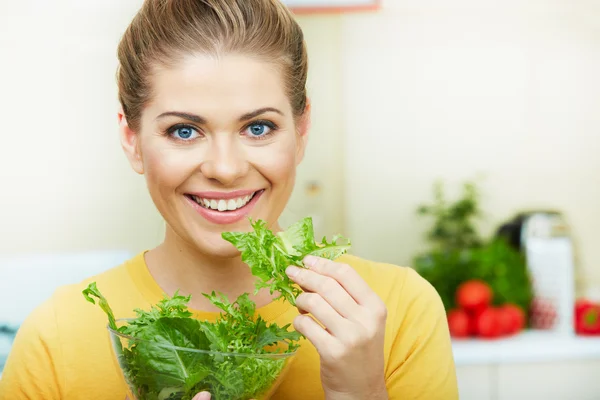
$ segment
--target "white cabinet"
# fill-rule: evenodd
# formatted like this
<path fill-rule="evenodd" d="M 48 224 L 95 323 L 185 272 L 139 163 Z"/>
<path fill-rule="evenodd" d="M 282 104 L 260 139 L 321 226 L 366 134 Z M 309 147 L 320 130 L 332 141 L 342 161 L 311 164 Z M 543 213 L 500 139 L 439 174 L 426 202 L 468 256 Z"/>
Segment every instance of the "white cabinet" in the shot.
<path fill-rule="evenodd" d="M 594 361 L 563 361 L 536 363 L 523 363 L 495 365 L 469 365 L 457 366 L 457 374 L 460 396 L 460 400 L 596 400 L 600 399 L 600 360 Z"/>
<path fill-rule="evenodd" d="M 454 352 L 460 396 L 461 400 L 600 400 L 600 338 L 586 338 L 571 336 L 562 336 L 546 332 L 529 331 L 516 337 L 494 341 L 471 340 L 454 342 Z"/>
<path fill-rule="evenodd" d="M 457 368 L 457 376 L 460 396 L 460 400 L 484 400 L 493 399 L 493 393 L 492 382 L 493 367 L 484 365 L 480 366 L 470 366 L 461 366 Z"/>
<path fill-rule="evenodd" d="M 529 400 L 533 399 L 556 400 L 600 400 L 600 360 L 592 361 L 563 360 L 554 362 L 501 365 L 497 367 L 496 379 L 497 383 L 497 400 Z"/>

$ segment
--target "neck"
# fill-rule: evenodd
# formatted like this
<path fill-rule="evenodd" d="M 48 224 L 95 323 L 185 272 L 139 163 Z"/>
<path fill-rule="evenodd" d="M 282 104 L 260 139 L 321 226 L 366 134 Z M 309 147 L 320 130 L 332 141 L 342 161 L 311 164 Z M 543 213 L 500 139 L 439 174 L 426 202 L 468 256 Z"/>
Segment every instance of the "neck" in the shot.
<path fill-rule="evenodd" d="M 194 309 L 212 312 L 220 310 L 212 305 L 201 293 L 219 292 L 225 294 L 231 303 L 240 295 L 246 292 L 250 294 L 250 298 L 256 303 L 257 307 L 261 307 L 271 302 L 274 297 L 264 290 L 254 295 L 254 285 L 256 278 L 252 275 L 248 266 L 242 262 L 241 257 L 226 258 L 210 256 L 201 252 L 194 246 L 184 241 L 167 227 L 164 243 L 146 253 L 146 262 L 151 274 L 165 293 L 172 295 L 178 290 L 181 295 L 193 295 L 188 307 Z"/>

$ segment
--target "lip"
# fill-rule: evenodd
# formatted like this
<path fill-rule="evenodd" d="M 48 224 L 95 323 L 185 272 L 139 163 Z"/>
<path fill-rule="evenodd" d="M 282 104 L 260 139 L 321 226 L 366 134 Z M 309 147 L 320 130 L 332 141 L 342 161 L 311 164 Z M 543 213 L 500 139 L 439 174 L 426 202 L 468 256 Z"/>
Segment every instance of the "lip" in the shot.
<path fill-rule="evenodd" d="M 213 191 L 195 192 L 186 193 L 200 198 L 220 200 L 222 199 L 225 200 L 247 196 L 252 194 L 261 190 L 262 189 L 255 189 L 253 190 L 240 190 L 229 192 L 219 192 Z"/>
<path fill-rule="evenodd" d="M 264 189 L 257 191 L 253 198 L 243 207 L 237 210 L 221 212 L 221 211 L 209 209 L 201 206 L 193 200 L 187 196 L 184 196 L 191 206 L 202 216 L 207 220 L 212 223 L 223 225 L 232 224 L 246 218 L 249 213 L 251 212 L 258 200 L 264 192 Z M 209 193 L 217 193 L 215 192 L 202 192 L 202 196 L 195 194 L 193 195 L 200 197 L 207 196 L 204 198 L 217 199 L 224 199 L 222 200 L 248 195 L 254 193 L 253 191 L 237 191 L 227 193 L 228 196 L 232 193 L 236 195 L 229 197 L 211 197 L 206 195 Z"/>

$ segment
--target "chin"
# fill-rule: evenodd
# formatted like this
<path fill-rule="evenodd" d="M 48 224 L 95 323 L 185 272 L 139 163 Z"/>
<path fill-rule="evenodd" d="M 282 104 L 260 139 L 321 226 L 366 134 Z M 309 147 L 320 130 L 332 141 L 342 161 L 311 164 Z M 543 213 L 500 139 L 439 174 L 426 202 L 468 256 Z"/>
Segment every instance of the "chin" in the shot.
<path fill-rule="evenodd" d="M 238 257 L 240 256 L 240 251 L 230 243 L 224 240 L 221 236 L 221 232 L 205 232 L 199 232 L 188 241 L 194 248 L 194 250 L 206 256 L 226 259 Z"/>

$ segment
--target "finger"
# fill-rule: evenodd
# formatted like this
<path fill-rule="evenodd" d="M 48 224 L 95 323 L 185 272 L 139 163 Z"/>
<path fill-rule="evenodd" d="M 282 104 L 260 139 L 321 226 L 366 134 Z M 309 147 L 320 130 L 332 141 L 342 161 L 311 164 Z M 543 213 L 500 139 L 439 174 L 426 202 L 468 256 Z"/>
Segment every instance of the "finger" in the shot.
<path fill-rule="evenodd" d="M 293 324 L 294 328 L 308 339 L 315 347 L 319 353 L 325 352 L 328 347 L 337 344 L 336 339 L 314 320 L 311 316 L 303 315 L 299 315 L 294 319 Z"/>
<path fill-rule="evenodd" d="M 299 295 L 296 300 L 296 303 L 299 308 L 310 313 L 335 337 L 341 338 L 352 328 L 352 324 L 333 309 L 331 305 L 318 293 L 308 293 L 306 292 Z"/>
<path fill-rule="evenodd" d="M 210 400 L 211 398 L 211 394 L 208 392 L 200 392 L 195 397 L 194 396 L 192 400 Z"/>
<path fill-rule="evenodd" d="M 309 270 L 333 279 L 338 282 L 353 299 L 357 304 L 362 305 L 368 308 L 381 306 L 381 299 L 377 295 L 353 268 L 346 264 L 334 262 L 330 260 L 313 256 L 307 256 L 304 260 L 304 264 L 309 267 Z"/>
<path fill-rule="evenodd" d="M 291 266 L 285 270 L 289 277 L 306 291 L 311 292 L 318 293 L 338 313 L 345 318 L 354 319 L 359 311 L 357 303 L 344 289 L 335 279 L 317 273 L 308 269 Z"/>

